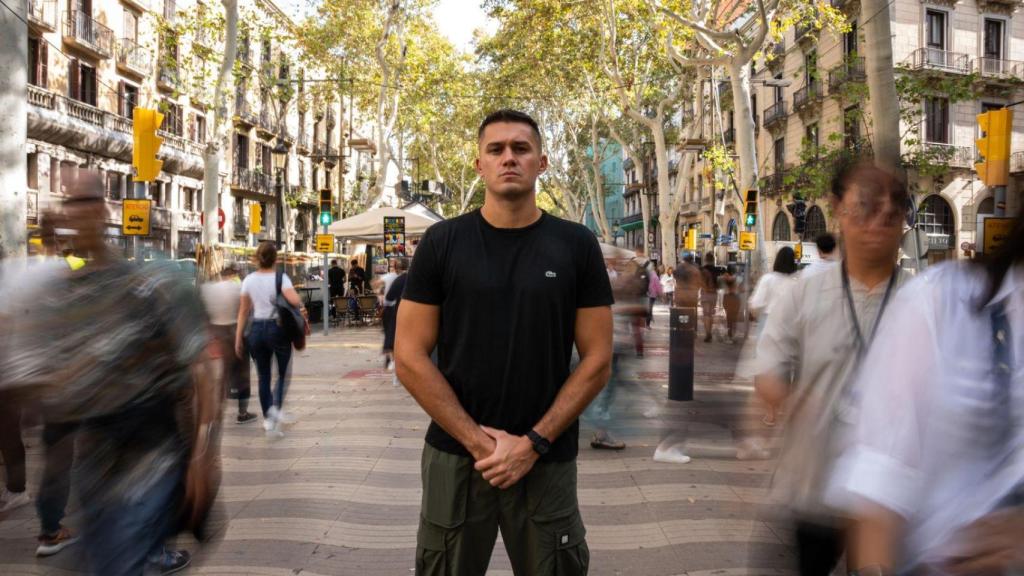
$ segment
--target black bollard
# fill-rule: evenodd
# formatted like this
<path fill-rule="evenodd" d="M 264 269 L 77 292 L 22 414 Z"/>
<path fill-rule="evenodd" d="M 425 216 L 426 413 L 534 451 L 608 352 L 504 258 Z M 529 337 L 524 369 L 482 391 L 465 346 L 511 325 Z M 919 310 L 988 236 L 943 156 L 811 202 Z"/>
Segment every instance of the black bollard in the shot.
<path fill-rule="evenodd" d="M 692 401 L 694 390 L 694 360 L 697 318 L 697 307 L 672 307 L 670 311 L 670 347 L 669 386 L 668 399 L 675 401 Z"/>

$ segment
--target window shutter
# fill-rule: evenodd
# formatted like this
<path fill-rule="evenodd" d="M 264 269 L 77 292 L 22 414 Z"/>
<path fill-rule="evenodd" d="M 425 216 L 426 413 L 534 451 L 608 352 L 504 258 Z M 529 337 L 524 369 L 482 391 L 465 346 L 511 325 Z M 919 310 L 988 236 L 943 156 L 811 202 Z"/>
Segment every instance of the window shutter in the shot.
<path fill-rule="evenodd" d="M 69 60 L 68 79 L 68 95 L 71 99 L 80 100 L 79 85 L 79 64 L 77 59 L 73 58 Z"/>

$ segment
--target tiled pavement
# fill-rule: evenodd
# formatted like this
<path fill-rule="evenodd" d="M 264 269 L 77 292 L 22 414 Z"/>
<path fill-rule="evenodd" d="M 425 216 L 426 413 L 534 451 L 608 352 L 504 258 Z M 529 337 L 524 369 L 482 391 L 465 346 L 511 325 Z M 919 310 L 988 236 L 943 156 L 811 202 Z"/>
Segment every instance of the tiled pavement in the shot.
<path fill-rule="evenodd" d="M 377 330 L 340 330 L 326 338 L 316 335 L 296 361 L 286 405 L 299 419 L 281 440 L 267 441 L 258 424 L 239 426 L 227 421 L 223 443 L 225 477 L 218 512 L 223 527 L 213 542 L 201 547 L 187 538 L 179 543 L 197 554 L 191 574 L 328 575 L 411 575 L 420 495 L 418 465 L 427 418 L 402 388 L 392 386 L 390 374 L 381 370 Z M 698 343 L 696 402 L 665 403 L 668 354 L 665 310 L 659 310 L 655 329 L 649 332 L 646 358 L 627 363 L 613 423 L 630 446 L 621 453 L 590 450 L 588 424 L 584 422 L 579 463 L 580 500 L 595 575 L 769 576 L 784 573 L 792 552 L 783 525 L 774 518 L 766 490 L 772 462 L 737 462 L 732 439 L 757 410 L 748 406 L 751 384 L 732 377 L 738 346 Z M 31 506 L 0 518 L 0 574 L 73 574 L 83 560 L 75 546 L 50 559 L 38 560 L 32 556 L 37 523 Z M 684 466 L 652 462 L 653 449 L 667 430 L 679 432 L 694 460 Z M 30 478 L 37 479 L 40 461 L 38 431 L 28 432 Z M 488 575 L 511 576 L 510 564 L 499 542 Z"/>

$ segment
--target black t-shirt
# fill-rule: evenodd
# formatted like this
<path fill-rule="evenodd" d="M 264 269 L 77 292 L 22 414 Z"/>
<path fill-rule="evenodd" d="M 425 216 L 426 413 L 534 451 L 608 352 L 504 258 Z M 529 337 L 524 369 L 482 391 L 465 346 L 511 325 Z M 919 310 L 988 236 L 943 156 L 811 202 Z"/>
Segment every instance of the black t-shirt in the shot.
<path fill-rule="evenodd" d="M 440 306 L 441 317 L 437 348 L 439 369 L 451 385 L 462 406 L 475 421 L 519 436 L 529 432 L 549 409 L 569 375 L 577 308 L 610 306 L 614 300 L 597 239 L 587 228 L 543 213 L 538 221 L 524 228 L 500 229 L 489 225 L 478 210 L 431 226 L 417 247 L 403 298 L 420 303 Z M 579 426 L 575 421 L 552 445 L 552 449 L 542 460 L 567 461 L 577 457 Z M 464 447 L 432 421 L 425 439 L 434 448 L 450 453 L 468 455 Z"/>

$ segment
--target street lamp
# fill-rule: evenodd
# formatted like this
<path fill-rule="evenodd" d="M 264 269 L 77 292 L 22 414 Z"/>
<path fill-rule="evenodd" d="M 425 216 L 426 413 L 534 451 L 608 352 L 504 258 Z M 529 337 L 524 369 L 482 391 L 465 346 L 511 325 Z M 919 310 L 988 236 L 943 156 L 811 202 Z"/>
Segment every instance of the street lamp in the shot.
<path fill-rule="evenodd" d="M 751 84 L 761 84 L 767 87 L 785 88 L 792 85 L 792 80 L 788 79 L 770 78 L 765 79 L 757 79 L 751 80 Z"/>
<path fill-rule="evenodd" d="M 273 166 L 276 176 L 275 188 L 277 207 L 277 213 L 275 225 L 275 239 L 278 249 L 282 248 L 283 201 L 284 183 L 284 174 L 287 163 L 288 149 L 282 138 L 278 138 L 274 147 L 271 151 Z"/>

